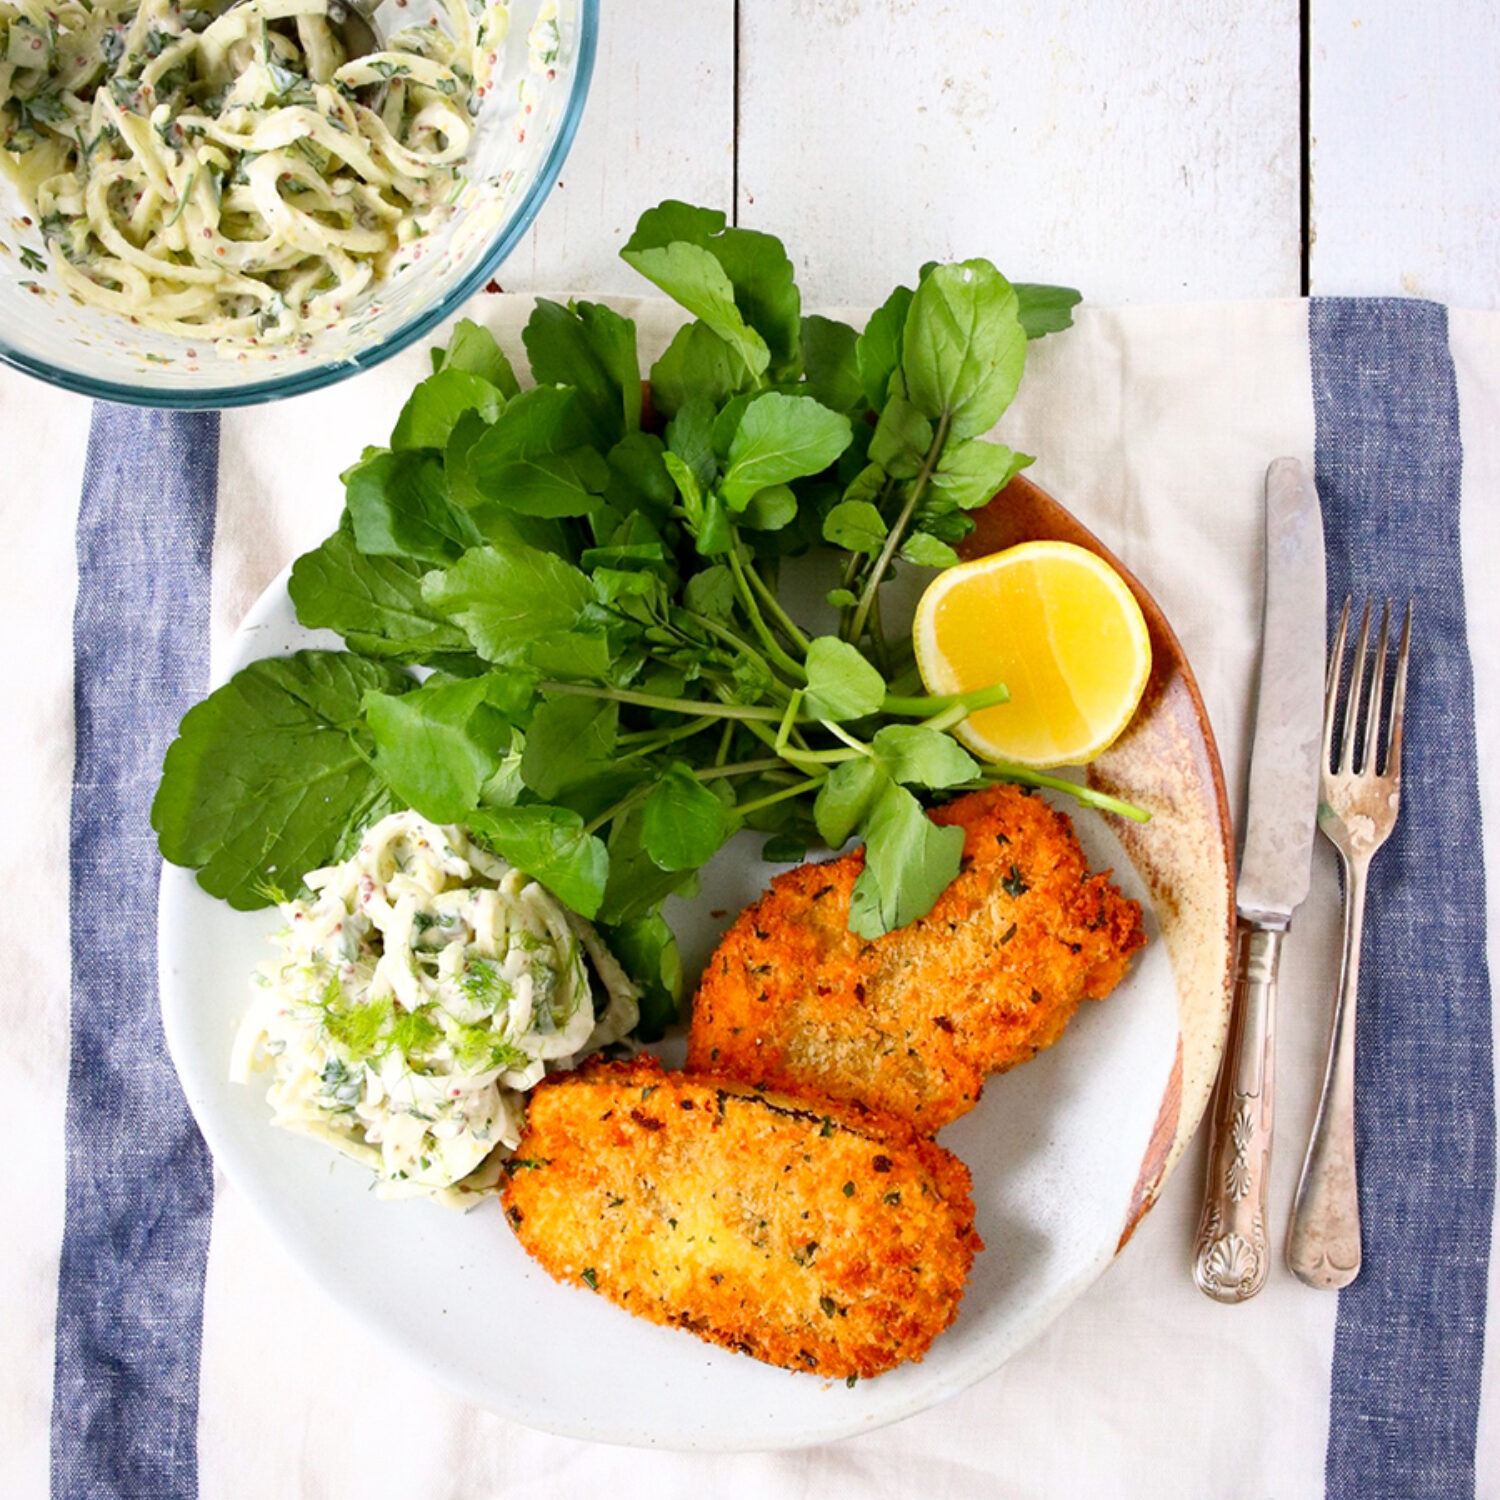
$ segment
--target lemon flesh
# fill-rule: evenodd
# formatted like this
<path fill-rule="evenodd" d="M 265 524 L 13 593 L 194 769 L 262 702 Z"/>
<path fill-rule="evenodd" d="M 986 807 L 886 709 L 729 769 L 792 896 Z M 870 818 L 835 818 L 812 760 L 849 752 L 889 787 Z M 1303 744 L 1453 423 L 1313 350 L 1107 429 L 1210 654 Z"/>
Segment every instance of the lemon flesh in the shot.
<path fill-rule="evenodd" d="M 1109 746 L 1130 723 L 1150 675 L 1151 651 L 1146 621 L 1129 587 L 1114 569 L 1090 551 L 1064 542 L 1030 542 L 946 570 L 926 589 L 914 617 L 913 640 L 919 670 L 929 693 L 966 692 L 1004 682 L 1010 694 L 1009 702 L 974 713 L 954 732 L 980 756 L 1038 767 L 1087 763 Z"/>

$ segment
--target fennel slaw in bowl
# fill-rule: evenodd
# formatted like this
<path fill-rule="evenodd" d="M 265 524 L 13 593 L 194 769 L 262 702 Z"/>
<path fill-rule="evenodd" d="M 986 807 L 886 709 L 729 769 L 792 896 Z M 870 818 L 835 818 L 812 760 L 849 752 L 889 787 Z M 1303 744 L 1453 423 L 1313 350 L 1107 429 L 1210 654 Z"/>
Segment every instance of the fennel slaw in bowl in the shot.
<path fill-rule="evenodd" d="M 467 0 L 446 0 L 435 26 L 405 25 L 371 55 L 350 56 L 329 0 L 69 0 L 51 13 L 34 0 L 0 0 L 7 45 L 0 66 L 1 161 L 36 212 L 54 273 L 72 296 L 153 329 L 213 344 L 222 354 L 301 340 L 334 323 L 371 286 L 398 271 L 460 196 L 478 107 L 490 87 L 510 16 L 503 0 L 472 13 Z M 535 27 L 556 43 L 556 16 L 545 8 Z"/>
<path fill-rule="evenodd" d="M 256 996 L 237 1033 L 229 1072 L 241 1084 L 269 1068 L 273 1123 L 321 1139 L 374 1170 L 381 1197 L 428 1196 L 463 1207 L 493 1186 L 505 1150 L 515 1145 L 524 1116 L 524 1095 L 548 1070 L 622 1039 L 638 1021 L 637 991 L 589 924 L 562 906 L 545 888 L 470 840 L 462 828 L 435 825 L 413 812 L 399 812 L 371 826 L 350 859 L 306 876 L 308 895 L 280 904 L 287 926 L 272 939 L 280 951 L 255 974 Z"/>
<path fill-rule="evenodd" d="M 0 362 L 94 398 L 188 409 L 237 406 L 310 391 L 383 361 L 442 321 L 487 283 L 530 225 L 554 183 L 582 117 L 598 36 L 598 0 L 387 0 L 377 16 L 382 52 L 340 61 L 342 0 L 297 15 L 302 0 L 65 0 L 64 11 L 102 26 L 100 47 L 69 48 L 59 11 L 32 0 L 0 1 Z M 305 261 L 237 267 L 234 296 L 219 300 L 210 279 L 237 257 L 282 259 L 287 230 L 305 239 Z M 103 248 L 91 228 L 87 178 L 95 164 L 112 179 L 96 216 L 126 238 Z M 201 35 L 243 11 L 246 34 L 200 66 Z M 210 265 L 166 243 L 203 214 Z M 162 259 L 180 265 L 191 285 L 155 279 Z M 67 283 L 83 275 L 96 279 L 112 306 Z M 33 188 L 68 175 L 46 210 Z M 152 315 L 138 313 L 139 276 L 150 282 Z M 352 238 L 325 255 L 324 230 Z M 256 200 L 279 221 L 268 232 Z M 94 82 L 66 62 L 76 52 Z M 205 120 L 228 139 L 211 140 Z M 283 162 L 274 177 L 265 155 Z"/>

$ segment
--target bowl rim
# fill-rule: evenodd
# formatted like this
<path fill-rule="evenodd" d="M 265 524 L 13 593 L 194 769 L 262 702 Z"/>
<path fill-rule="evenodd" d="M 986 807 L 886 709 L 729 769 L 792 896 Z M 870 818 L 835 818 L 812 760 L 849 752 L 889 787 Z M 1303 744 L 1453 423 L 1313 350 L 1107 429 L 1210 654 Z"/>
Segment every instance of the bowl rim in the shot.
<path fill-rule="evenodd" d="M 488 254 L 437 303 L 425 310 L 380 343 L 352 357 L 313 367 L 302 374 L 284 374 L 244 385 L 176 391 L 156 391 L 118 381 L 82 375 L 14 349 L 0 337 L 0 363 L 72 393 L 122 404 L 172 410 L 223 410 L 284 399 L 317 390 L 380 364 L 432 331 L 488 282 L 531 226 L 554 185 L 575 138 L 586 104 L 597 52 L 600 0 L 579 0 L 579 32 L 577 59 L 558 131 L 515 212 L 492 245 Z"/>

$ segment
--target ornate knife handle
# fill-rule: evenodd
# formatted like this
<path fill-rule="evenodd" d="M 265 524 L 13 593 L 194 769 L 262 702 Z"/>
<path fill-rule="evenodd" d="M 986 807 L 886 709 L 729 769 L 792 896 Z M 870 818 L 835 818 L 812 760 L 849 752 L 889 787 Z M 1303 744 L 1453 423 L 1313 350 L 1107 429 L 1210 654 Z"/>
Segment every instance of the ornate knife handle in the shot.
<path fill-rule="evenodd" d="M 1243 925 L 1239 933 L 1230 1039 L 1216 1091 L 1211 1119 L 1206 1189 L 1194 1260 L 1194 1278 L 1201 1291 L 1223 1303 L 1247 1301 L 1263 1287 L 1270 1263 L 1267 1223 L 1267 1198 L 1274 1113 L 1274 1046 L 1277 969 L 1283 932 Z"/>

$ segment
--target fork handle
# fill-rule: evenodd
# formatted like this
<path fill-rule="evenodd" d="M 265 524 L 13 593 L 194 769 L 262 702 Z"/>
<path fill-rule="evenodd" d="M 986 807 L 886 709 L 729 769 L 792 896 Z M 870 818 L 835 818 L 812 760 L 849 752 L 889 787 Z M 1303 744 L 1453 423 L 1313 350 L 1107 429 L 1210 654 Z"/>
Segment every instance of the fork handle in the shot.
<path fill-rule="evenodd" d="M 1274 1046 L 1277 975 L 1283 931 L 1243 925 L 1239 932 L 1230 1041 L 1221 1070 L 1210 1123 L 1209 1154 L 1204 1201 L 1195 1250 L 1194 1279 L 1202 1292 L 1220 1302 L 1237 1303 L 1253 1297 L 1265 1283 L 1270 1261 L 1267 1227 L 1267 1197 L 1274 1112 Z"/>
<path fill-rule="evenodd" d="M 1337 1289 L 1349 1285 L 1359 1274 L 1362 1254 L 1355 1141 L 1355 1033 L 1367 866 L 1362 860 L 1345 858 L 1344 933 L 1338 992 L 1322 1093 L 1291 1216 L 1286 1253 L 1289 1266 L 1303 1283 L 1319 1289 Z"/>

